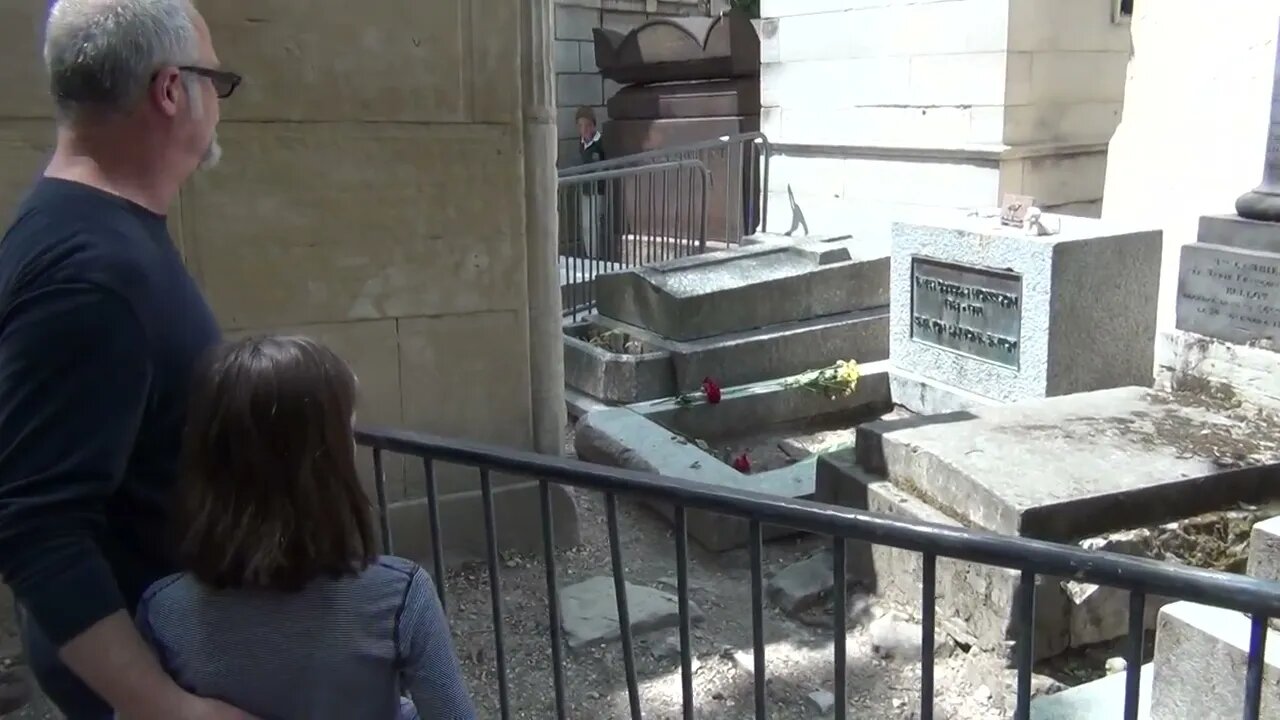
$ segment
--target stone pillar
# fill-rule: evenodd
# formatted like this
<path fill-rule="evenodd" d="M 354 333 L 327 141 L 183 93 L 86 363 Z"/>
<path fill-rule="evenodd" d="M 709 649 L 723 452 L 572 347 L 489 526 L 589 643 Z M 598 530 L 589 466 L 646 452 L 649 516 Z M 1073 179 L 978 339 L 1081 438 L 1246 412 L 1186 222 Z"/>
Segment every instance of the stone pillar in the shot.
<path fill-rule="evenodd" d="M 1280 39 L 1277 43 L 1271 107 L 1270 123 L 1266 140 L 1263 179 L 1261 185 L 1240 197 L 1236 203 L 1236 211 L 1240 216 L 1248 219 L 1272 222 L 1280 222 Z"/>
<path fill-rule="evenodd" d="M 561 335 L 561 298 L 558 270 L 557 157 L 557 130 L 555 106 L 555 77 L 552 62 L 554 9 L 552 0 L 525 0 L 521 5 L 521 29 L 525 41 L 521 46 L 525 191 L 525 229 L 528 248 L 528 269 L 531 404 L 534 447 L 538 452 L 559 455 L 564 449 L 566 418 L 564 391 L 563 341 Z"/>

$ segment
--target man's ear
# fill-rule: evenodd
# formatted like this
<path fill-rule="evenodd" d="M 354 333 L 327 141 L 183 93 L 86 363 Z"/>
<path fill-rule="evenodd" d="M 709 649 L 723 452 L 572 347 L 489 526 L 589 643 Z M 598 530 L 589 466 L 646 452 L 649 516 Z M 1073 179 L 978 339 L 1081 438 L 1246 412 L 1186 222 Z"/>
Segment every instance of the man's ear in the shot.
<path fill-rule="evenodd" d="M 166 68 L 156 73 L 149 87 L 148 98 L 150 102 L 168 117 L 176 116 L 179 111 L 185 89 L 182 85 L 181 71 L 176 68 Z"/>

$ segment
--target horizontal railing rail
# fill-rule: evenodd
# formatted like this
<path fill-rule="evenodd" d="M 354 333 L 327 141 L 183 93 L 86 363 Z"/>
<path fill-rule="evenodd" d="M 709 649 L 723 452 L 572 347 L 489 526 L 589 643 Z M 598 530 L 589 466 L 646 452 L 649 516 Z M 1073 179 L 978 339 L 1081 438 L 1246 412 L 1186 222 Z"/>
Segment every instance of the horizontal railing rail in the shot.
<path fill-rule="evenodd" d="M 1039 574 L 1127 590 L 1130 594 L 1124 719 L 1137 719 L 1145 630 L 1145 603 L 1148 596 L 1186 600 L 1238 611 L 1251 616 L 1251 639 L 1245 679 L 1244 720 L 1259 720 L 1268 618 L 1280 617 L 1280 584 L 1239 575 L 1037 540 L 966 529 L 617 468 L 396 429 L 366 427 L 357 431 L 357 443 L 372 450 L 383 546 L 393 551 L 386 495 L 383 453 L 394 453 L 423 460 L 433 562 L 442 604 L 445 600 L 444 565 L 434 467 L 439 462 L 476 468 L 485 522 L 487 555 L 501 718 L 509 718 L 501 580 L 491 472 L 527 477 L 540 483 L 540 504 L 557 718 L 566 718 L 567 699 L 564 677 L 550 484 L 558 484 L 603 492 L 631 720 L 642 718 L 618 529 L 617 499 L 620 495 L 659 501 L 674 507 L 683 717 L 694 718 L 688 567 L 687 511 L 698 510 L 743 518 L 749 522 L 753 651 L 754 718 L 766 718 L 766 658 L 763 628 L 763 525 L 777 525 L 831 537 L 836 589 L 847 587 L 846 542 L 859 541 L 917 552 L 923 556 L 921 697 L 920 718 L 930 720 L 933 716 L 936 567 L 940 557 L 1021 571 L 1017 595 L 1016 719 L 1029 720 L 1034 638 L 1035 581 Z M 845 593 L 836 591 L 834 597 L 834 717 L 847 718 Z"/>
<path fill-rule="evenodd" d="M 682 159 L 631 166 L 623 166 L 559 177 L 558 182 L 558 210 L 561 221 L 560 268 L 564 317 L 574 321 L 590 312 L 595 302 L 595 276 L 629 267 L 653 264 L 706 251 L 707 216 L 712 174 L 703 162 L 696 159 Z"/>
<path fill-rule="evenodd" d="M 559 170 L 559 176 L 565 178 L 598 171 L 683 159 L 700 159 L 711 169 L 716 182 L 717 195 L 723 195 L 723 206 L 719 197 L 715 201 L 714 238 L 729 245 L 738 244 L 743 236 L 766 228 L 771 160 L 773 156 L 773 145 L 764 133 L 756 131 L 729 135 L 705 141 L 670 146 Z"/>

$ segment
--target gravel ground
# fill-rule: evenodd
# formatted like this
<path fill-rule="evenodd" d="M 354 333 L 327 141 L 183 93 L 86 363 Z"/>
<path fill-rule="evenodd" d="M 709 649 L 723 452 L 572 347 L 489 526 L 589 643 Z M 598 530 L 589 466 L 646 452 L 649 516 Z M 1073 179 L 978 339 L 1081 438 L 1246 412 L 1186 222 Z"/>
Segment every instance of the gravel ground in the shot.
<path fill-rule="evenodd" d="M 690 543 L 691 599 L 706 617 L 693 631 L 695 705 L 698 718 L 752 718 L 750 568 L 745 550 L 711 556 Z M 889 619 L 872 621 L 890 610 L 855 595 L 848 603 L 847 672 L 850 718 L 917 718 L 919 697 L 918 627 Z M 500 579 L 512 717 L 542 720 L 555 717 L 544 568 L 540 556 L 505 555 Z M 820 608 L 797 620 L 767 608 L 765 620 L 769 717 L 780 720 L 829 716 L 811 704 L 810 693 L 834 690 L 830 607 Z M 445 585 L 455 642 L 482 719 L 497 718 L 499 701 L 487 573 L 483 565 L 471 564 L 449 570 Z M 943 642 L 936 668 L 937 715 L 940 720 L 990 720 L 1011 716 L 1012 675 L 996 657 L 965 652 Z M 564 652 L 569 717 L 590 720 L 630 717 L 620 642 Z M 622 500 L 619 505 L 621 543 L 626 581 L 675 592 L 674 539 L 668 525 L 651 512 Z M 643 715 L 648 719 L 680 718 L 681 701 L 678 634 L 670 630 L 637 637 L 635 654 Z M 556 557 L 562 586 L 611 573 L 603 498 L 596 493 L 576 492 L 583 543 Z M 820 544 L 811 538 L 769 543 L 764 550 L 766 574 L 809 556 Z M 5 720 L 42 720 L 59 717 L 39 698 Z M 11 626 L 0 618 L 0 664 L 17 662 Z M 1047 691 L 1052 681 L 1037 677 L 1037 687 Z"/>

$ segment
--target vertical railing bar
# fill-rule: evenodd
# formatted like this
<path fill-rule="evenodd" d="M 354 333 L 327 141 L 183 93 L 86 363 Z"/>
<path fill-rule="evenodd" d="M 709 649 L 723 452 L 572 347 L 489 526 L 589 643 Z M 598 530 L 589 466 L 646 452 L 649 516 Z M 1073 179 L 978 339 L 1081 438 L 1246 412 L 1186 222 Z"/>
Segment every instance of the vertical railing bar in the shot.
<path fill-rule="evenodd" d="M 1260 720 L 1262 691 L 1264 676 L 1266 643 L 1268 630 L 1268 617 L 1261 614 L 1253 614 L 1251 620 L 1250 641 L 1246 675 L 1243 715 L 1244 720 Z"/>
<path fill-rule="evenodd" d="M 674 510 L 674 516 L 676 547 L 677 581 L 680 647 L 681 651 L 681 675 L 682 713 L 684 720 L 694 720 L 692 645 L 688 569 L 688 542 L 686 508 L 677 505 Z"/>
<path fill-rule="evenodd" d="M 936 582 L 937 556 L 931 552 L 927 552 L 922 555 L 922 588 L 921 611 L 922 622 L 921 685 L 921 697 L 920 720 L 933 720 L 935 685 L 936 592 Z"/>
<path fill-rule="evenodd" d="M 562 636 L 560 618 L 560 605 L 556 573 L 554 522 L 549 480 L 540 480 L 539 488 L 543 537 L 543 544 L 548 600 L 548 607 L 554 692 L 557 720 L 566 719 L 566 695 L 562 648 Z"/>
<path fill-rule="evenodd" d="M 489 469 L 482 466 L 479 470 L 485 530 L 486 534 L 491 606 L 495 646 L 495 668 L 497 676 L 501 719 L 508 720 L 510 716 L 510 709 L 504 638 L 503 609 L 500 580 L 500 568 L 498 560 L 498 548 L 492 484 Z"/>
<path fill-rule="evenodd" d="M 621 640 L 630 711 L 632 720 L 642 720 L 637 675 L 635 664 L 629 614 L 629 608 L 622 559 L 616 494 L 605 492 L 607 523 L 619 629 Z"/>
<path fill-rule="evenodd" d="M 769 174 L 772 151 L 771 147 L 766 139 L 761 142 L 762 147 L 763 163 L 761 197 L 761 217 L 760 232 L 767 232 L 767 218 L 769 183 Z"/>
<path fill-rule="evenodd" d="M 664 261 L 670 258 L 670 241 L 669 217 L 670 201 L 669 190 L 667 182 L 669 175 L 669 170 L 665 170 L 661 175 L 661 194 L 660 203 L 662 243 L 660 257 Z"/>
<path fill-rule="evenodd" d="M 423 463 L 427 500 L 429 529 L 432 547 L 433 569 L 435 573 L 435 582 L 440 603 L 443 609 L 447 610 L 445 579 L 444 553 L 439 513 L 438 492 L 433 459 L 424 457 Z"/>
<path fill-rule="evenodd" d="M 375 480 L 375 490 L 378 508 L 380 536 L 383 552 L 388 555 L 393 554 L 393 550 L 389 516 L 389 504 L 387 499 L 386 480 L 383 458 L 383 451 L 379 448 L 373 448 L 373 460 Z"/>
<path fill-rule="evenodd" d="M 1124 720 L 1138 720 L 1139 715 L 1141 684 L 1141 671 L 1145 642 L 1145 592 L 1131 591 L 1129 598 L 1128 631 L 1126 657 L 1127 662 L 1125 683 Z"/>
<path fill-rule="evenodd" d="M 847 579 L 846 538 L 836 536 L 833 540 L 834 604 L 834 678 L 835 716 L 836 720 L 845 720 L 847 713 L 847 609 L 846 605 L 848 584 Z"/>
<path fill-rule="evenodd" d="M 1017 592 L 1017 608 L 1014 615 L 1020 619 L 1017 647 L 1017 668 L 1015 720 L 1030 720 L 1031 685 L 1034 656 L 1036 573 L 1031 570 L 1022 570 Z"/>
<path fill-rule="evenodd" d="M 763 617 L 764 584 L 763 579 L 763 551 L 762 528 L 758 520 L 752 519 L 749 524 L 749 542 L 751 569 L 751 593 L 753 657 L 754 703 L 756 720 L 765 720 L 767 716 L 766 697 L 766 662 Z"/>

